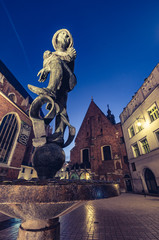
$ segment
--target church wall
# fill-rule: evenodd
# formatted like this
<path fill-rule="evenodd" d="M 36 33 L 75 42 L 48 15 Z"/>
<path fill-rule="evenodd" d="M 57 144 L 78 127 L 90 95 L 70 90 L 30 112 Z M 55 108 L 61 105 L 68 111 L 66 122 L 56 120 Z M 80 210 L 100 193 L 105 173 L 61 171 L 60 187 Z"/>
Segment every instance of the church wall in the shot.
<path fill-rule="evenodd" d="M 9 151 L 3 147 L 0 141 L 0 157 L 3 157 L 6 152 L 8 152 L 7 162 L 0 159 L 0 180 L 4 180 L 7 179 L 11 180 L 13 179 L 17 179 L 19 172 L 21 168 L 21 165 L 24 159 L 26 163 L 29 163 L 31 159 L 32 147 L 32 143 L 31 145 L 33 135 L 32 126 L 31 120 L 29 119 L 28 112 L 30 105 L 29 101 L 30 95 L 24 97 L 22 93 L 18 92 L 12 84 L 6 79 L 4 75 L 0 72 L 0 102 L 1 106 L 0 111 L 0 125 L 4 118 L 9 114 L 13 115 L 16 120 L 17 128 L 14 140 L 11 146 L 11 150 Z M 8 139 L 12 136 L 10 132 Z M 16 81 L 15 80 L 14 76 L 12 80 Z M 23 89 L 22 85 L 21 87 L 22 91 Z M 16 83 L 13 84 L 16 86 Z M 1 67 L 0 70 L 1 71 Z"/>
<path fill-rule="evenodd" d="M 80 129 L 75 140 L 75 147 L 71 151 L 71 163 L 74 164 L 76 163 L 81 164 L 82 162 L 82 156 L 81 158 L 82 149 L 88 148 L 90 157 L 91 171 L 93 172 L 96 179 L 104 179 L 110 181 L 120 181 L 121 188 L 125 188 L 124 175 L 129 173 L 128 165 L 124 163 L 124 157 L 126 154 L 125 144 L 120 141 L 123 136 L 120 123 L 113 125 L 107 118 L 104 114 L 96 105 L 93 101 L 92 101 L 84 119 Z M 111 160 L 103 160 L 102 153 L 102 147 L 108 145 L 111 149 Z"/>

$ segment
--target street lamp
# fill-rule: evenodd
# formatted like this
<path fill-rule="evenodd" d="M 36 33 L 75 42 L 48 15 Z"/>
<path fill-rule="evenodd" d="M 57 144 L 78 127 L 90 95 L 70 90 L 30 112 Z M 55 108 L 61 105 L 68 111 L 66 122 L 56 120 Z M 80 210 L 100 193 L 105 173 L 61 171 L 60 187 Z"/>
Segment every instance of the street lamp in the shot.
<path fill-rule="evenodd" d="M 137 122 L 137 126 L 140 127 L 142 125 L 141 122 Z"/>
<path fill-rule="evenodd" d="M 149 122 L 147 119 L 146 122 L 144 117 L 139 117 L 137 118 L 136 118 L 138 129 L 139 127 L 139 131 L 143 129 L 144 128 L 148 127 L 149 126 Z"/>

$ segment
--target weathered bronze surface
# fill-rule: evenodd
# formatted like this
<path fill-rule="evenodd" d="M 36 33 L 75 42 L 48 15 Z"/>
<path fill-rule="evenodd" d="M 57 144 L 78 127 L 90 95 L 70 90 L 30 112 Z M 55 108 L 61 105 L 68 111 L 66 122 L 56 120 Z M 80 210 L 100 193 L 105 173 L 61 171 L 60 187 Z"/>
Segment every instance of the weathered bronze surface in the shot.
<path fill-rule="evenodd" d="M 76 52 L 73 46 L 73 39 L 70 33 L 67 29 L 61 29 L 54 34 L 52 42 L 55 50 L 55 53 L 48 50 L 44 52 L 43 59 L 43 67 L 38 74 L 39 76 L 39 82 L 45 82 L 50 72 L 50 76 L 48 86 L 45 88 L 41 88 L 33 86 L 29 84 L 28 87 L 31 91 L 39 95 L 39 96 L 32 104 L 30 110 L 30 116 L 33 122 L 34 131 L 36 140 L 36 147 L 41 145 L 41 138 L 45 138 L 45 144 L 48 140 L 44 128 L 44 124 L 48 124 L 56 117 L 54 137 L 53 135 L 52 140 L 53 141 L 62 147 L 67 146 L 73 140 L 73 136 L 75 133 L 75 129 L 70 125 L 67 113 L 67 93 L 75 87 L 76 83 L 76 78 L 74 74 L 74 63 L 76 56 Z M 46 107 L 49 111 L 49 118 L 48 115 L 42 120 L 39 116 L 39 112 L 40 108 L 37 107 L 37 105 L 41 106 L 45 103 L 47 103 L 47 107 Z M 73 130 L 69 132 L 69 140 L 66 145 L 64 142 L 64 133 L 67 126 L 74 129 L 74 132 Z M 39 125 L 40 120 L 41 120 L 41 124 Z M 36 121 L 38 118 L 39 122 Z M 47 98 L 50 97 L 51 99 Z"/>
<path fill-rule="evenodd" d="M 39 95 L 32 103 L 30 109 L 30 117 L 32 121 L 35 138 L 33 140 L 33 145 L 36 149 L 35 155 L 33 159 L 33 165 L 37 172 L 39 179 L 48 179 L 55 176 L 56 172 L 61 168 L 64 161 L 63 155 L 64 156 L 62 148 L 66 147 L 73 141 L 75 134 L 75 128 L 69 124 L 69 119 L 67 113 L 67 96 L 68 92 L 74 88 L 76 84 L 76 78 L 74 74 L 74 63 L 76 56 L 76 52 L 73 46 L 73 39 L 70 33 L 67 29 L 61 29 L 54 34 L 52 41 L 53 47 L 54 45 L 55 53 L 48 50 L 44 52 L 43 57 L 43 67 L 38 74 L 39 78 L 39 82 L 45 82 L 49 74 L 50 74 L 49 82 L 47 88 L 41 88 L 33 86 L 29 84 L 28 87 L 31 91 Z M 55 117 L 55 130 L 53 134 L 47 135 L 46 129 L 46 125 L 50 124 Z M 44 104 L 47 104 L 45 108 L 49 111 L 45 117 L 40 117 L 40 113 L 41 109 Z M 64 143 L 64 135 L 66 127 L 70 128 L 69 129 L 68 133 L 68 138 Z M 60 151 L 59 147 L 61 147 L 61 158 L 59 153 Z M 49 158 L 48 156 L 47 149 L 49 152 Z M 53 159 L 50 158 L 51 154 Z M 56 143 L 57 147 L 54 147 Z M 58 158 L 57 155 L 57 151 L 58 153 Z M 43 151 L 39 149 L 43 149 Z"/>

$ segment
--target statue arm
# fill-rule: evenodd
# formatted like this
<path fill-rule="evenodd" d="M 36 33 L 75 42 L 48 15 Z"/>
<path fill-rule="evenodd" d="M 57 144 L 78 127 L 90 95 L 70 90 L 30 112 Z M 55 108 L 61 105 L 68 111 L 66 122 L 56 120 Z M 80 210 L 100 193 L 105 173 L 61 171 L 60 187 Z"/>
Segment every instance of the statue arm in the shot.
<path fill-rule="evenodd" d="M 70 62 L 75 60 L 76 58 L 76 50 L 73 48 L 69 48 L 67 51 L 67 53 L 65 57 L 66 58 L 62 60 L 65 60 L 66 62 Z"/>
<path fill-rule="evenodd" d="M 54 61 L 51 61 L 50 64 L 50 76 L 49 83 L 47 87 L 47 89 L 49 89 L 56 94 L 56 91 L 59 90 L 62 83 L 63 74 L 62 63 L 60 59 L 54 59 Z"/>
<path fill-rule="evenodd" d="M 48 67 L 46 67 L 42 69 L 38 72 L 37 76 L 41 75 L 40 76 L 38 81 L 41 82 L 45 82 L 45 80 L 46 80 L 48 75 L 50 71 Z"/>
<path fill-rule="evenodd" d="M 75 60 L 76 56 L 76 50 L 72 47 L 67 50 L 68 54 L 71 58 L 73 60 Z"/>

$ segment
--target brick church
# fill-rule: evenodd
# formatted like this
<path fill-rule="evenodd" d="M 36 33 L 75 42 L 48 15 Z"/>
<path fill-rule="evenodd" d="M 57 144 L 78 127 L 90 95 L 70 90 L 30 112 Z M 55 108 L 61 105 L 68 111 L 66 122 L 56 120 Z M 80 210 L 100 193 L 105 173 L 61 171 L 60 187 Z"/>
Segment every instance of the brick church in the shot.
<path fill-rule="evenodd" d="M 31 120 L 30 120 L 28 115 L 29 109 L 32 99 L 25 89 L 23 87 L 4 64 L 1 60 L 0 62 L 0 102 L 1 106 L 0 111 L 0 180 L 11 179 L 15 179 L 18 177 L 19 171 L 21 168 L 21 164 L 28 164 L 31 158 L 32 144 L 32 139 L 33 135 L 32 126 Z"/>
<path fill-rule="evenodd" d="M 108 106 L 107 117 L 92 100 L 90 104 L 81 126 L 75 140 L 75 147 L 71 151 L 70 161 L 73 166 L 80 166 L 80 168 L 90 169 L 91 172 L 94 179 L 97 179 L 111 181 L 116 181 L 120 183 L 120 187 L 126 190 L 131 191 L 131 183 L 130 174 L 128 166 L 126 150 L 122 131 L 120 123 L 115 124 L 115 119 Z"/>

